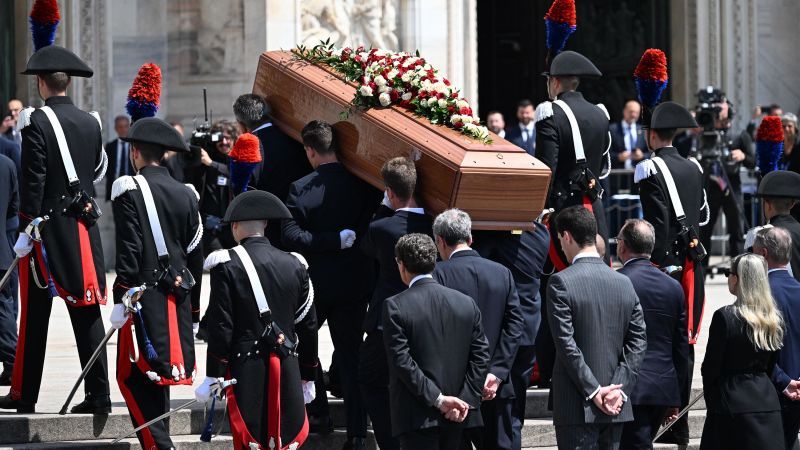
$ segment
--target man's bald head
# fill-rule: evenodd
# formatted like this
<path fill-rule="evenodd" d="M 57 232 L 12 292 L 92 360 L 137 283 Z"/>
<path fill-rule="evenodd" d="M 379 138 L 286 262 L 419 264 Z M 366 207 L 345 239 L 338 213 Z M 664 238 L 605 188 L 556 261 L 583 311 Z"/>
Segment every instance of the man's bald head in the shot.
<path fill-rule="evenodd" d="M 777 227 L 771 227 L 760 230 L 756 235 L 753 245 L 753 252 L 764 256 L 768 263 L 769 268 L 781 268 L 788 265 L 791 257 L 792 241 L 791 236 L 785 229 Z"/>

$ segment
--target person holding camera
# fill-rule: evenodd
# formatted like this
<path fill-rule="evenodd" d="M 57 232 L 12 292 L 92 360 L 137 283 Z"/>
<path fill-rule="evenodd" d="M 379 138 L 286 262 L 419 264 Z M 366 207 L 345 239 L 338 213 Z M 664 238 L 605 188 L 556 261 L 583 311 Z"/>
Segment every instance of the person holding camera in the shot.
<path fill-rule="evenodd" d="M 224 119 L 213 124 L 210 132 L 217 137 L 216 141 L 212 139 L 209 146 L 214 148 L 200 148 L 200 161 L 202 166 L 198 172 L 195 185 L 200 195 L 199 205 L 205 231 L 203 237 L 203 251 L 204 257 L 217 250 L 231 248 L 236 245 L 229 226 L 222 223 L 222 218 L 233 196 L 230 186 L 229 163 L 229 154 L 239 134 L 235 124 Z"/>
<path fill-rule="evenodd" d="M 745 221 L 743 207 L 742 184 L 740 173 L 742 166 L 748 169 L 755 169 L 755 151 L 752 139 L 746 130 L 737 135 L 731 132 L 731 121 L 733 117 L 733 110 L 724 93 L 717 89 L 709 87 L 697 94 L 700 104 L 697 111 L 698 123 L 704 128 L 698 149 L 697 156 L 701 163 L 704 171 L 704 184 L 708 198 L 710 221 L 700 229 L 701 241 L 706 249 L 711 248 L 711 237 L 721 207 L 725 215 L 729 240 L 728 254 L 733 257 L 743 252 Z"/>

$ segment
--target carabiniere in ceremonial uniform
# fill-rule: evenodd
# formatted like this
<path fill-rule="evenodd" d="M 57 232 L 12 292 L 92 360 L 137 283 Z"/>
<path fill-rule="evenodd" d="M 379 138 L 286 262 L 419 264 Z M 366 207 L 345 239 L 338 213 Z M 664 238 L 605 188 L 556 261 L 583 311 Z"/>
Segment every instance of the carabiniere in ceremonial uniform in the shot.
<path fill-rule="evenodd" d="M 309 427 L 304 404 L 312 400 L 315 392 L 314 383 L 317 367 L 317 327 L 312 288 L 304 258 L 298 254 L 285 252 L 275 248 L 263 234 L 268 220 L 290 219 L 291 214 L 278 197 L 263 191 L 248 191 L 237 196 L 226 211 L 224 221 L 232 224 L 232 231 L 239 245 L 229 250 L 218 250 L 207 257 L 205 267 L 211 272 L 211 292 L 208 313 L 208 333 L 207 379 L 196 391 L 196 398 L 201 401 L 208 401 L 212 387 L 222 379 L 235 378 L 238 382 L 227 394 L 231 431 L 236 449 L 295 449 L 305 442 Z"/>
<path fill-rule="evenodd" d="M 23 74 L 37 75 L 40 95 L 45 98 L 45 106 L 37 109 L 27 108 L 21 112 L 18 126 L 22 128 L 22 155 L 20 179 L 20 236 L 15 248 L 19 261 L 21 304 L 20 332 L 10 394 L 0 399 L 0 408 L 32 413 L 38 399 L 44 361 L 48 327 L 53 297 L 61 297 L 66 301 L 75 335 L 81 364 L 85 364 L 105 335 L 99 305 L 106 302 L 105 272 L 100 235 L 96 222 L 102 212 L 93 199 L 94 185 L 104 177 L 108 161 L 102 147 L 101 126 L 97 113 L 87 113 L 77 108 L 65 94 L 71 76 L 91 77 L 93 72 L 83 61 L 67 49 L 52 45 L 41 48 L 32 55 Z M 109 413 L 110 407 L 106 357 L 104 353 L 85 378 L 86 401 L 74 408 L 73 412 Z M 32 241 L 31 234 L 41 237 L 41 241 Z"/>

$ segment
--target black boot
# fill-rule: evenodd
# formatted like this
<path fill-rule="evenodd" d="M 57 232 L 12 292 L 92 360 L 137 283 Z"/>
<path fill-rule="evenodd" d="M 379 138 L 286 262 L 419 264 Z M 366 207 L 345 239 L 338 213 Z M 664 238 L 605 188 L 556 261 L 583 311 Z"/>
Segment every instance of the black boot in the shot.
<path fill-rule="evenodd" d="M 0 397 L 0 409 L 16 409 L 18 413 L 27 414 L 35 412 L 35 404 L 33 403 L 27 402 L 21 399 L 17 400 L 12 399 L 10 394 L 5 396 Z"/>
<path fill-rule="evenodd" d="M 366 443 L 364 437 L 350 437 L 345 443 L 341 450 L 366 450 Z"/>
<path fill-rule="evenodd" d="M 323 435 L 327 435 L 333 432 L 333 423 L 330 415 L 320 416 L 308 414 L 309 428 L 309 433 L 311 433 Z"/>
<path fill-rule="evenodd" d="M 106 415 L 111 413 L 111 404 L 109 395 L 96 396 L 88 395 L 83 401 L 72 408 L 70 412 L 74 414 L 89 414 Z"/>

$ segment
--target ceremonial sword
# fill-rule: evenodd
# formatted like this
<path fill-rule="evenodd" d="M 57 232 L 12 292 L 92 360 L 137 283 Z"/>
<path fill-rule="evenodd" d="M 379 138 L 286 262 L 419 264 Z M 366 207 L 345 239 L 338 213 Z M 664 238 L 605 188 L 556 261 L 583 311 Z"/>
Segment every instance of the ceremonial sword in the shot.
<path fill-rule="evenodd" d="M 59 413 L 61 415 L 65 415 L 68 407 L 78 388 L 93 365 L 102 353 L 106 349 L 106 345 L 116 330 L 113 325 L 107 332 L 84 367 L 84 368 L 71 390 Z M 134 311 L 134 304 L 141 296 L 147 285 L 142 285 L 129 289 L 123 296 L 122 303 L 125 307 L 128 314 Z"/>
<path fill-rule="evenodd" d="M 115 444 L 123 439 L 124 439 L 155 423 L 167 418 L 175 414 L 181 410 L 200 402 L 196 398 L 181 405 L 176 408 L 161 415 L 147 422 L 128 433 L 112 441 L 111 444 Z M 216 386 L 214 395 L 219 395 L 225 389 L 233 385 L 237 384 L 237 380 L 233 378 L 229 380 L 223 380 L 211 386 Z"/>
<path fill-rule="evenodd" d="M 24 232 L 24 233 L 30 237 L 32 241 L 41 241 L 41 235 L 39 230 L 39 226 L 50 218 L 47 215 L 42 217 L 38 217 L 32 220 Z M 18 266 L 19 261 L 21 257 L 17 255 L 7 269 L 6 272 L 0 281 L 0 291 L 3 290 L 13 274 L 13 270 Z"/>
<path fill-rule="evenodd" d="M 652 442 L 655 443 L 657 439 L 661 436 L 668 430 L 683 416 L 689 411 L 691 407 L 695 404 L 703 397 L 704 393 L 702 390 L 682 411 L 680 411 L 676 418 L 663 427 L 656 435 Z"/>

